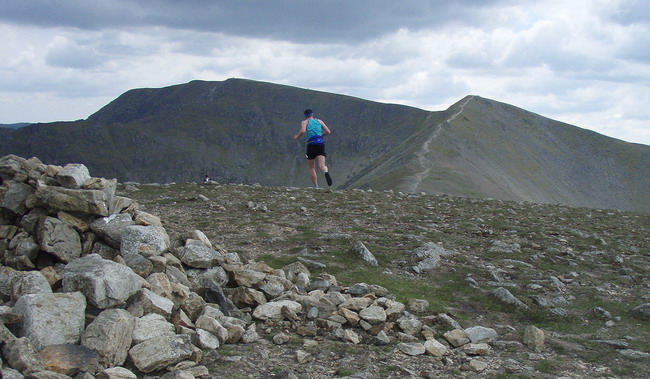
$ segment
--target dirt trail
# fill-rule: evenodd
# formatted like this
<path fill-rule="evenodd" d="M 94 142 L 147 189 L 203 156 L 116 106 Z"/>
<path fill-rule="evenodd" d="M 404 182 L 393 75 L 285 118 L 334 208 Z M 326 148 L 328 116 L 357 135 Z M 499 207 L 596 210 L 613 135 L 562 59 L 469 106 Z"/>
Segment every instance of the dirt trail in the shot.
<path fill-rule="evenodd" d="M 431 135 L 422 145 L 420 151 L 416 152 L 417 160 L 418 164 L 422 167 L 422 171 L 414 175 L 414 177 L 409 186 L 408 192 L 417 192 L 418 188 L 421 183 L 429 174 L 434 164 L 434 162 L 426 158 L 430 151 L 430 145 L 439 135 L 442 130 L 444 124 L 448 124 L 461 114 L 464 110 L 464 108 L 468 102 L 474 98 L 474 96 L 468 96 L 466 100 L 461 104 L 459 110 L 447 119 L 435 126 L 435 130 Z"/>

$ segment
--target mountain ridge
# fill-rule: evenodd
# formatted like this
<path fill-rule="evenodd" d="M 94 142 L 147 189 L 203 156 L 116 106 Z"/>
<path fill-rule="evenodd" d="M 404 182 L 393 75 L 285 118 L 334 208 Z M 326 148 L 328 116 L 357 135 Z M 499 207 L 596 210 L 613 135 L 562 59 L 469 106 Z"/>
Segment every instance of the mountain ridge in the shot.
<path fill-rule="evenodd" d="M 3 131 L 0 153 L 33 156 L 58 164 L 73 162 L 83 163 L 100 176 L 115 177 L 122 181 L 151 182 L 197 182 L 206 173 L 219 182 L 295 186 L 309 186 L 304 159 L 304 144 L 290 139 L 297 130 L 304 108 L 311 108 L 332 128 L 333 134 L 327 137 L 328 163 L 335 181 L 334 188 L 362 188 L 451 195 L 643 211 L 650 212 L 650 147 L 618 140 L 547 118 L 511 105 L 473 95 L 467 96 L 444 111 L 428 111 L 403 105 L 378 103 L 348 96 L 244 79 L 229 79 L 221 82 L 195 81 L 162 88 L 133 89 L 118 97 L 85 120 L 31 125 L 17 130 Z"/>

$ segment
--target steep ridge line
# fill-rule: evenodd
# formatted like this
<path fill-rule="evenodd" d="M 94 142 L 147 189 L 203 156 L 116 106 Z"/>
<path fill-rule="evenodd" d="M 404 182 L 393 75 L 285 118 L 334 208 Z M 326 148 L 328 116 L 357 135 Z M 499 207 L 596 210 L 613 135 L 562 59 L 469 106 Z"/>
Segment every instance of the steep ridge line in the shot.
<path fill-rule="evenodd" d="M 460 105 L 460 109 L 446 120 L 436 125 L 436 129 L 428 139 L 422 144 L 422 148 L 416 154 L 418 164 L 422 167 L 422 171 L 414 175 L 414 179 L 408 191 L 411 192 L 417 192 L 418 187 L 424 179 L 424 178 L 428 176 L 433 166 L 433 162 L 427 162 L 426 155 L 430 153 L 430 143 L 437 138 L 442 130 L 443 124 L 448 124 L 461 114 L 464 110 L 464 108 L 468 103 L 471 100 L 476 96 L 471 95 Z"/>

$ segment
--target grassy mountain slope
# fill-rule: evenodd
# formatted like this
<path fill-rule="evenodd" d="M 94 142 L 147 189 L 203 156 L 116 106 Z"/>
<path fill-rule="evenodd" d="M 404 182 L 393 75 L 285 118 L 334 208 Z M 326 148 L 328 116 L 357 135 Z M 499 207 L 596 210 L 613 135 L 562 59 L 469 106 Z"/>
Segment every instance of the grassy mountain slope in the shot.
<path fill-rule="evenodd" d="M 510 105 L 470 95 L 451 107 L 446 113 L 443 121 L 423 129 L 395 151 L 380 159 L 375 169 L 347 183 L 348 187 L 391 188 L 409 192 L 446 193 L 474 197 L 488 197 L 511 200 L 567 204 L 592 207 L 650 210 L 650 175 L 647 170 L 650 165 L 650 147 L 621 141 L 543 117 Z"/>

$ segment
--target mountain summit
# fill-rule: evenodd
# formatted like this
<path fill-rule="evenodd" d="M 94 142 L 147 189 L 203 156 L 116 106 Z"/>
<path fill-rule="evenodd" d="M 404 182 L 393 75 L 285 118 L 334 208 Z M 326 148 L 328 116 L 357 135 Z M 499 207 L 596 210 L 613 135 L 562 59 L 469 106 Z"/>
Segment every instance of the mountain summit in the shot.
<path fill-rule="evenodd" d="M 274 186 L 307 186 L 309 182 L 304 155 L 304 143 L 290 139 L 297 130 L 304 109 L 311 108 L 331 126 L 332 135 L 327 138 L 328 162 L 338 188 L 392 189 L 407 192 L 420 192 L 603 208 L 650 212 L 650 146 L 628 143 L 541 116 L 510 105 L 476 96 L 468 96 L 444 111 L 432 112 L 406 106 L 373 102 L 346 96 L 242 79 L 230 79 L 222 82 L 196 81 L 159 89 L 135 89 L 125 93 L 85 120 L 32 125 L 16 130 L 0 129 L 0 155 L 14 154 L 60 164 L 83 163 L 99 176 L 114 177 L 122 181 L 153 182 L 177 182 L 198 181 L 206 174 L 218 182 L 257 183 Z"/>

